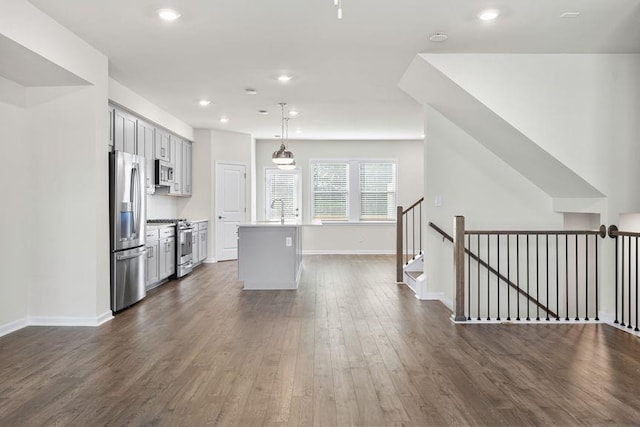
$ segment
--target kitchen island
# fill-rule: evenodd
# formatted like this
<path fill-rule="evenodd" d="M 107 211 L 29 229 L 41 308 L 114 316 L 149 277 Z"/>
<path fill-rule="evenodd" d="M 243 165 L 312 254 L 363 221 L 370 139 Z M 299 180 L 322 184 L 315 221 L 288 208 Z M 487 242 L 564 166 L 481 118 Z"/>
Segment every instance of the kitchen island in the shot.
<path fill-rule="evenodd" d="M 313 224 L 269 222 L 242 224 L 238 227 L 238 279 L 244 282 L 244 289 L 251 290 L 297 289 L 302 269 L 302 235 L 303 227 L 322 225 L 318 222 Z"/>

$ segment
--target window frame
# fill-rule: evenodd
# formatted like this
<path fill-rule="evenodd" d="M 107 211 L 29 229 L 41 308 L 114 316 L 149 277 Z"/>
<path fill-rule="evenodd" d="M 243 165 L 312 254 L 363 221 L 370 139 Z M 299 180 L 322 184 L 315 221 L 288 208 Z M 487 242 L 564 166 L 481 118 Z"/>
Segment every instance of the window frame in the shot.
<path fill-rule="evenodd" d="M 322 219 L 323 223 L 330 224 L 391 224 L 396 223 L 397 218 L 382 220 L 366 220 L 360 219 L 361 214 L 360 168 L 360 163 L 391 163 L 395 164 L 395 185 L 394 192 L 397 206 L 398 200 L 398 162 L 396 158 L 316 158 L 309 160 L 309 181 L 310 195 L 308 203 L 309 213 L 309 217 L 311 221 L 316 221 L 314 209 L 314 192 L 313 167 L 315 163 L 344 163 L 348 164 L 348 198 L 348 203 L 347 212 L 348 218 L 346 221 L 338 220 L 330 220 Z"/>
<path fill-rule="evenodd" d="M 291 217 L 285 216 L 285 220 L 301 220 L 303 211 L 302 206 L 302 174 L 300 168 L 298 168 L 291 170 L 282 170 L 276 167 L 264 167 L 264 220 L 268 222 L 279 222 L 281 217 L 271 218 L 270 207 L 272 201 L 271 198 L 270 186 L 268 184 L 269 176 L 275 173 L 285 175 L 291 175 L 296 176 L 298 181 L 294 196 L 297 201 L 298 212 L 297 216 Z"/>

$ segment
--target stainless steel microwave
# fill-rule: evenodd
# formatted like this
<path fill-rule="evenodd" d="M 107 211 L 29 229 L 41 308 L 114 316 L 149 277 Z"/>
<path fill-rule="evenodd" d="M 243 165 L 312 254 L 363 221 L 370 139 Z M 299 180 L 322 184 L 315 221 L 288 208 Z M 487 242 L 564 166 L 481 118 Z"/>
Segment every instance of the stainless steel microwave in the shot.
<path fill-rule="evenodd" d="M 173 185 L 174 181 L 174 166 L 168 162 L 161 160 L 155 160 L 155 186 L 169 186 Z"/>

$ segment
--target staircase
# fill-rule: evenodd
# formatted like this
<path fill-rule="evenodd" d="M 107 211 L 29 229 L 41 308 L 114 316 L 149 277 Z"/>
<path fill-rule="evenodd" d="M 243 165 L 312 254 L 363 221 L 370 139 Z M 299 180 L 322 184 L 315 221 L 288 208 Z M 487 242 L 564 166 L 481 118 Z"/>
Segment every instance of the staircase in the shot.
<path fill-rule="evenodd" d="M 417 282 L 418 282 L 424 279 L 424 251 L 421 251 L 415 258 L 411 259 L 408 263 L 403 266 L 403 278 L 402 282 L 404 283 L 416 293 L 418 292 L 417 286 Z"/>

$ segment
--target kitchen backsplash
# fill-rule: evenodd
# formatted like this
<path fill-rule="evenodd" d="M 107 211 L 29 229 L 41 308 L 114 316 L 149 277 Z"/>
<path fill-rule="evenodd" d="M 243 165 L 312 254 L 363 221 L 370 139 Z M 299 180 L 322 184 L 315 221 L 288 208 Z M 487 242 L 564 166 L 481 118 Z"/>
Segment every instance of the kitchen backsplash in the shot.
<path fill-rule="evenodd" d="M 147 219 L 172 218 L 177 218 L 177 197 L 158 195 L 147 195 Z"/>

